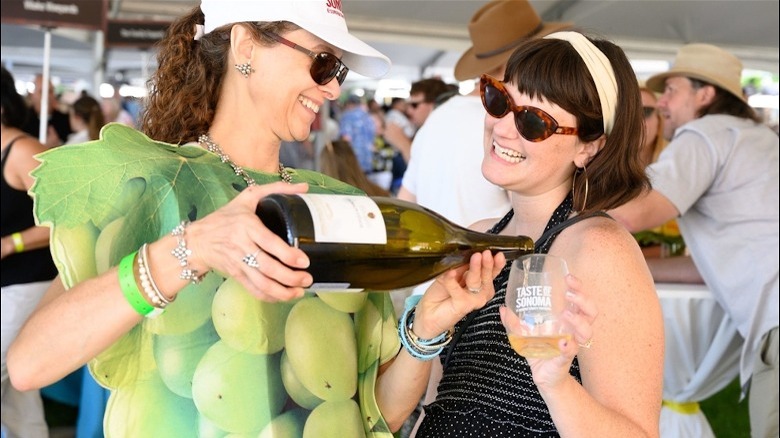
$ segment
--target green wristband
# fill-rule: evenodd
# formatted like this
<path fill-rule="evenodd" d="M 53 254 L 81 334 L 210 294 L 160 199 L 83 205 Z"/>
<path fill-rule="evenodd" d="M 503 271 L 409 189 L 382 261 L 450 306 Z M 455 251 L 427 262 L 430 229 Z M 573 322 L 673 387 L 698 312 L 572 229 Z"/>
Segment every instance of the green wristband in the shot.
<path fill-rule="evenodd" d="M 120 286 L 124 296 L 135 311 L 143 316 L 150 316 L 157 309 L 148 303 L 139 289 L 135 277 L 133 270 L 133 266 L 137 251 L 136 251 L 122 258 L 118 268 L 118 274 Z"/>

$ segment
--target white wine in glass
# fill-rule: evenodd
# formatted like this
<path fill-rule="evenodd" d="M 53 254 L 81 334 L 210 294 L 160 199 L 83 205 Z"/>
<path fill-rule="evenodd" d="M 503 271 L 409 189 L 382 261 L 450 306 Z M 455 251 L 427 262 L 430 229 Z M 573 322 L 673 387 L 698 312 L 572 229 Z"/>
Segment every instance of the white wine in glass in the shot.
<path fill-rule="evenodd" d="M 565 277 L 568 273 L 566 262 L 562 258 L 545 254 L 531 254 L 520 257 L 513 262 L 508 280 L 505 303 L 508 311 L 504 313 L 502 320 L 507 332 L 509 343 L 517 353 L 527 358 L 550 358 L 560 354 L 559 343 L 561 339 L 572 340 L 572 329 L 562 319 L 562 314 L 566 307 L 565 293 L 567 289 Z"/>

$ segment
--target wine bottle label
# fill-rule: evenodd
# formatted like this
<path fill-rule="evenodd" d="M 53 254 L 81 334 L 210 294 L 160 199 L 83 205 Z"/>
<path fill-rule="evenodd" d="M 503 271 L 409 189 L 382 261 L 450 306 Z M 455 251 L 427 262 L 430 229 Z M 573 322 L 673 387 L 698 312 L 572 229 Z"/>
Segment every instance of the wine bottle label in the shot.
<path fill-rule="evenodd" d="M 331 243 L 387 244 L 387 236 L 384 219 L 378 205 L 368 196 L 301 194 L 300 196 L 305 202 L 310 211 L 314 228 L 314 238 L 315 242 Z"/>
<path fill-rule="evenodd" d="M 361 292 L 365 289 L 359 288 L 350 288 L 350 283 L 328 283 L 322 282 L 318 283 L 316 282 L 310 286 L 309 290 L 316 292 L 333 292 L 356 293 Z"/>

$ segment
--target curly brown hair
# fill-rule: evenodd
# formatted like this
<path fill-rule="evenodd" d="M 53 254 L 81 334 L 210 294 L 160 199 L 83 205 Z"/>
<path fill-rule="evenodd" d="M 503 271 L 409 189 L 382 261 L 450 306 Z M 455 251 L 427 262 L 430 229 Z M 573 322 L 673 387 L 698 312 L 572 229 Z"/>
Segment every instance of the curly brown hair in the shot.
<path fill-rule="evenodd" d="M 622 49 L 610 41 L 588 38 L 608 58 L 614 71 L 618 90 L 614 126 L 603 147 L 588 164 L 586 173 L 578 169 L 574 184 L 574 208 L 580 211 L 610 210 L 627 202 L 651 186 L 639 156 L 643 133 L 642 104 L 635 73 Z M 559 106 L 577 118 L 578 137 L 585 142 L 595 141 L 604 134 L 601 105 L 594 81 L 586 65 L 572 45 L 567 41 L 556 39 L 536 39 L 526 42 L 515 50 L 507 64 L 504 81 L 515 84 L 520 92 L 528 95 L 532 98 L 541 97 Z"/>
<path fill-rule="evenodd" d="M 290 22 L 237 23 L 225 25 L 203 36 L 198 40 L 194 40 L 196 25 L 204 24 L 204 15 L 199 6 L 169 25 L 164 37 L 157 45 L 158 68 L 148 81 L 149 93 L 140 125 L 145 134 L 155 140 L 178 144 L 196 141 L 200 134 L 207 132 L 214 117 L 224 76 L 228 68 L 228 55 L 230 48 L 230 32 L 234 24 L 244 25 L 249 29 L 254 40 L 261 44 L 270 46 L 278 43 L 266 36 L 263 32 L 282 33 L 299 28 Z"/>

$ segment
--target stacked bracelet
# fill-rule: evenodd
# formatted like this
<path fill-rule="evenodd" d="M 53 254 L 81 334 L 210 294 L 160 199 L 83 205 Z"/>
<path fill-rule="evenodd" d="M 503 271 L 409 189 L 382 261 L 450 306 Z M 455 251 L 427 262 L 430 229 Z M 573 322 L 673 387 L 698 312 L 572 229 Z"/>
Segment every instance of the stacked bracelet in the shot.
<path fill-rule="evenodd" d="M 174 257 L 176 257 L 183 269 L 180 275 L 180 279 L 189 281 L 197 285 L 202 280 L 203 276 L 199 276 L 197 270 L 191 269 L 189 267 L 188 257 L 192 254 L 191 250 L 187 248 L 184 236 L 186 226 L 190 223 L 187 221 L 183 221 L 171 231 L 171 235 L 177 237 L 177 245 L 171 253 Z"/>
<path fill-rule="evenodd" d="M 158 288 L 152 276 L 148 261 L 148 244 L 144 243 L 141 247 L 138 253 L 139 279 L 144 292 L 155 307 L 164 309 L 169 304 L 175 300 L 175 297 L 172 299 L 167 298 Z"/>
<path fill-rule="evenodd" d="M 136 251 L 124 257 L 119 264 L 118 275 L 121 289 L 125 297 L 134 310 L 143 316 L 154 318 L 163 312 L 163 308 L 157 308 L 149 304 L 139 289 L 135 277 L 133 268 L 134 262 L 138 252 Z"/>
<path fill-rule="evenodd" d="M 453 329 L 443 333 L 432 339 L 422 339 L 413 333 L 412 328 L 414 317 L 415 307 L 412 307 L 404 312 L 399 323 L 399 335 L 402 344 L 409 354 L 418 359 L 424 361 L 430 360 L 438 356 L 442 352 L 444 347 L 452 341 Z"/>
<path fill-rule="evenodd" d="M 24 251 L 25 247 L 24 242 L 22 236 L 20 232 L 16 232 L 11 234 L 11 237 L 14 245 L 15 253 L 20 253 Z"/>

